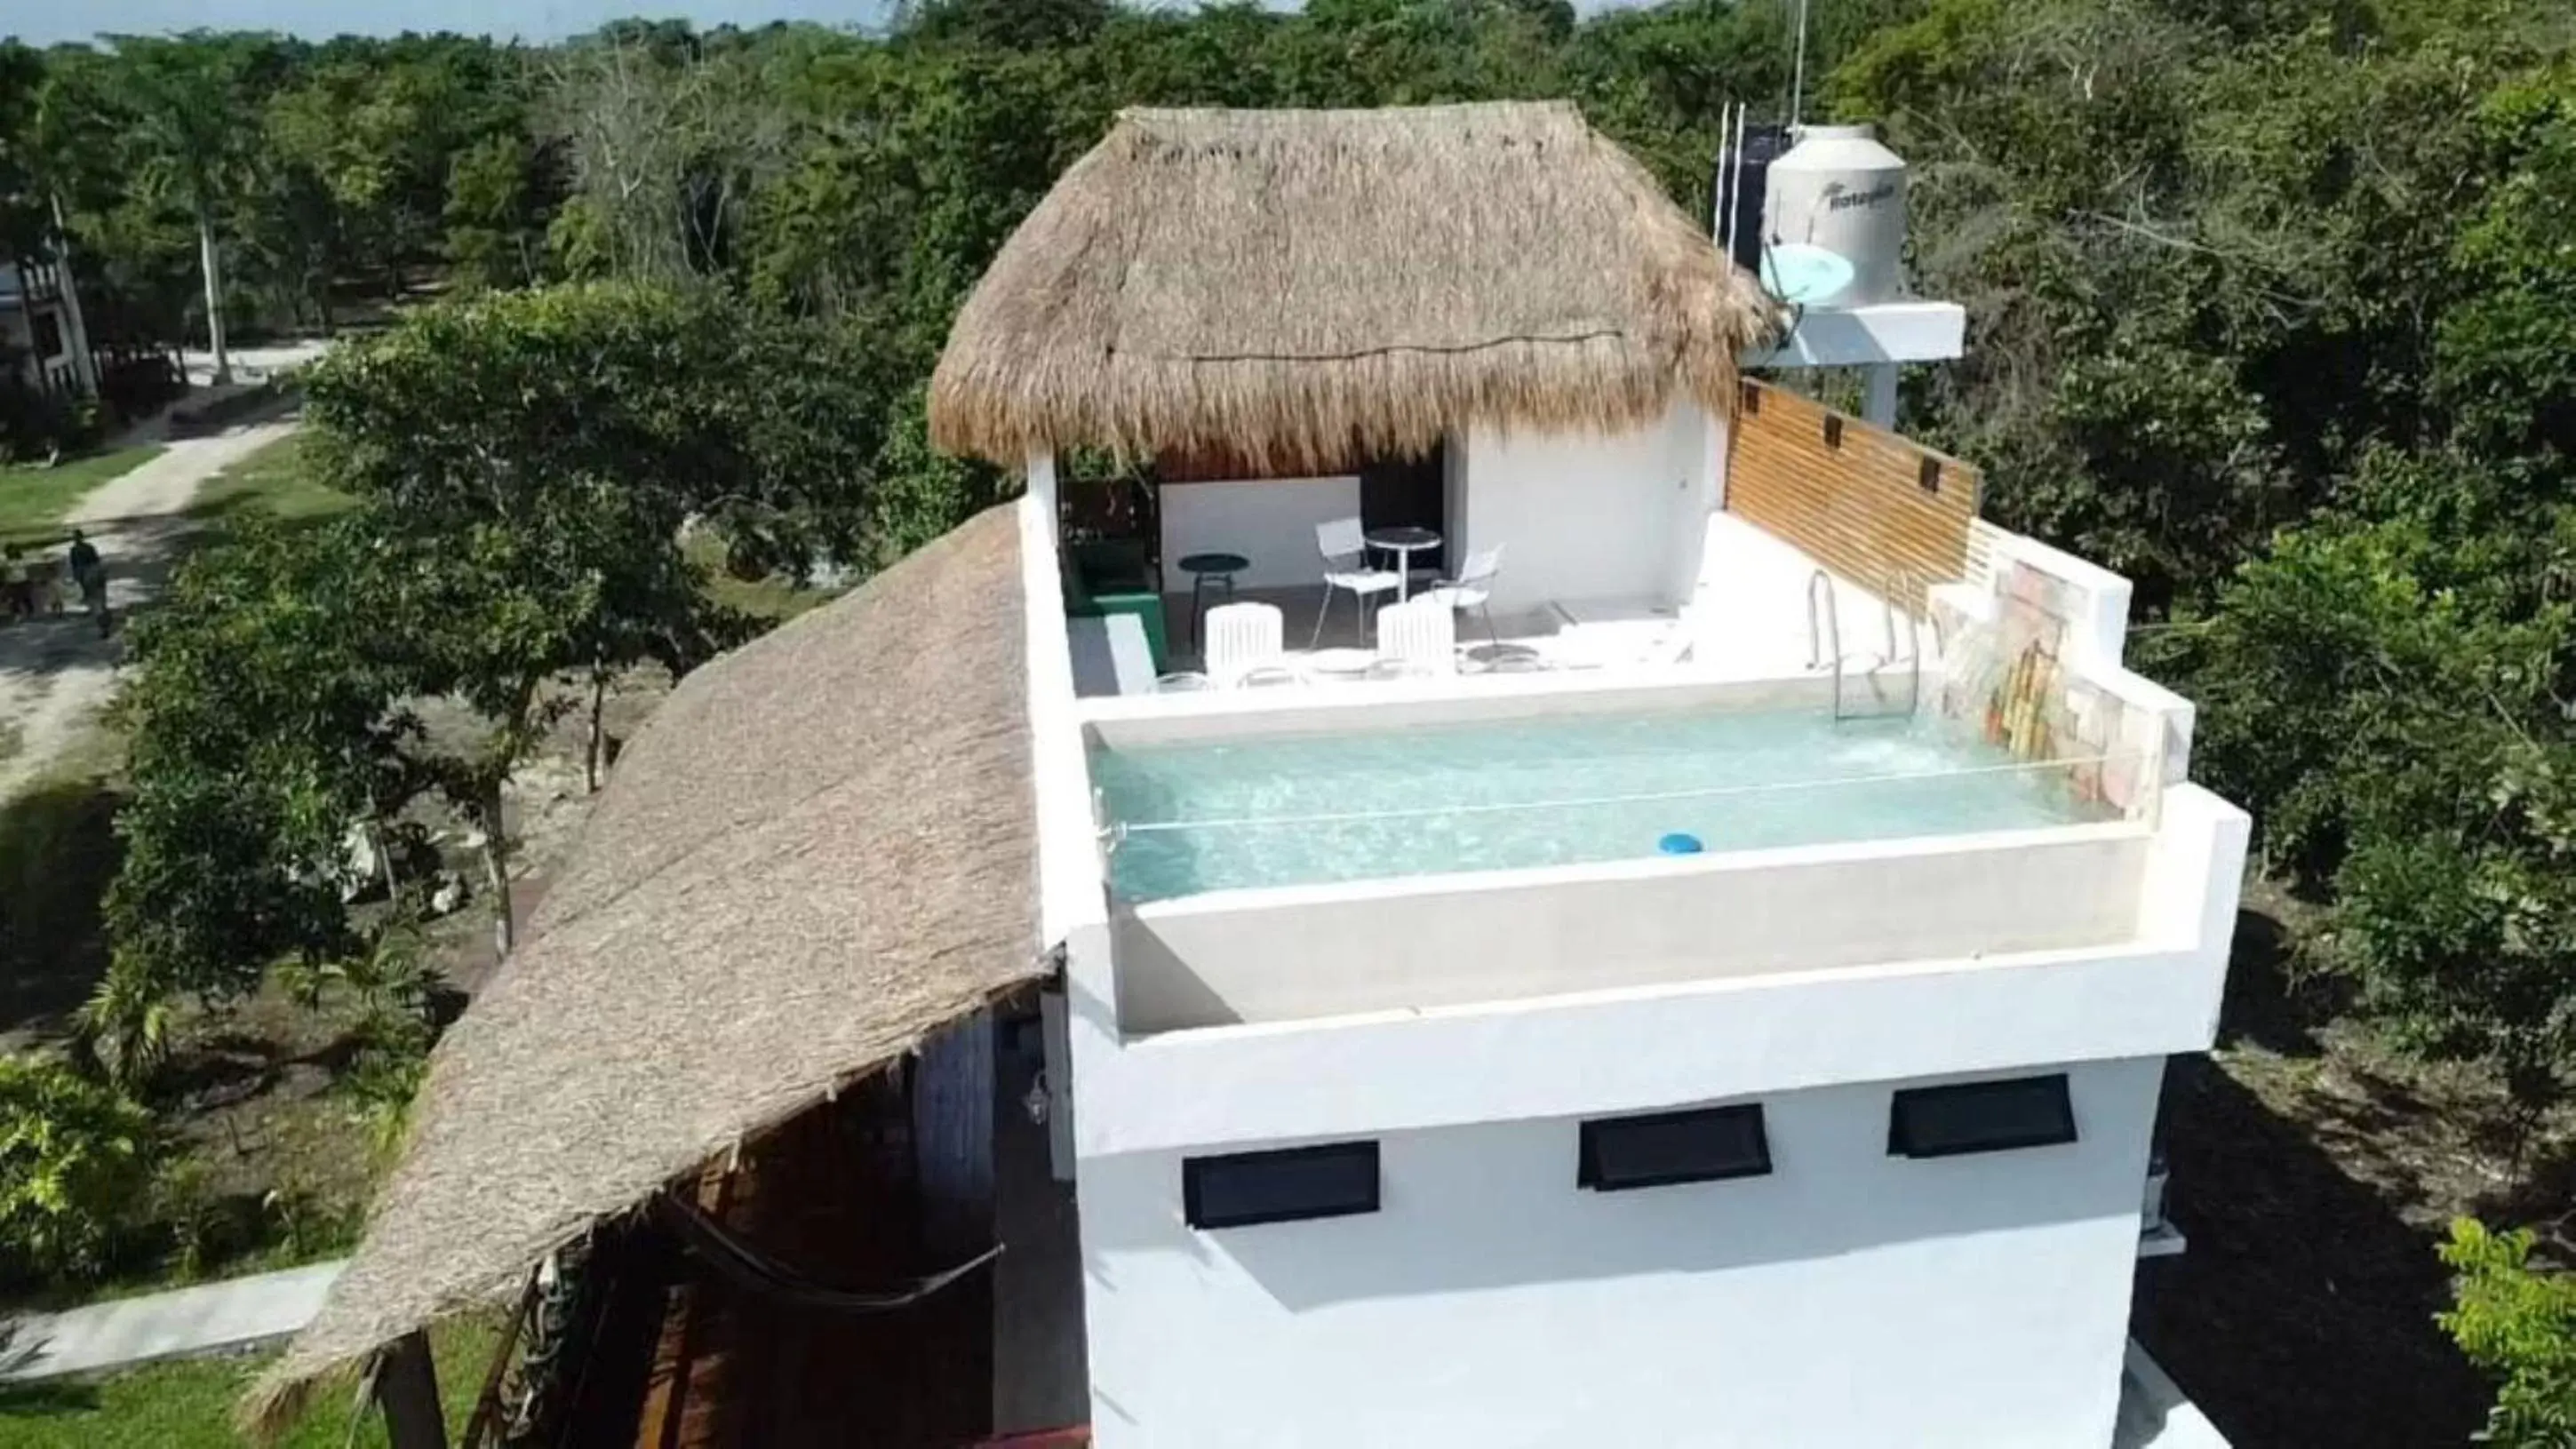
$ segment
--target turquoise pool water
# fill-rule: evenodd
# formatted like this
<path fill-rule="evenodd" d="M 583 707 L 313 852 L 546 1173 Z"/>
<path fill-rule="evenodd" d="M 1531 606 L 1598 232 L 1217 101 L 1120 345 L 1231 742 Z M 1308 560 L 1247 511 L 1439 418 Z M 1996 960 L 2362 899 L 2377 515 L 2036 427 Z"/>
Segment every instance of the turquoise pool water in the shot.
<path fill-rule="evenodd" d="M 1667 834 L 1691 834 L 1710 852 L 2050 825 L 2104 817 L 2104 809 L 2077 802 L 2064 767 L 2017 767 L 2004 753 L 1931 720 L 1833 720 L 1823 711 L 1694 711 L 1575 716 L 1213 743 L 1094 749 L 1090 765 L 1109 820 L 1125 827 L 1111 857 L 1114 890 L 1134 902 L 1216 890 L 1652 857 Z"/>

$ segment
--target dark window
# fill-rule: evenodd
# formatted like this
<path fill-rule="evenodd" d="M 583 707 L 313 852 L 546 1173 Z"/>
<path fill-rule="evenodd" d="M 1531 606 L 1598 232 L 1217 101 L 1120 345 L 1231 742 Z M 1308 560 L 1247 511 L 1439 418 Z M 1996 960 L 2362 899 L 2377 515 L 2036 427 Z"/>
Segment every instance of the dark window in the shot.
<path fill-rule="evenodd" d="M 64 353 L 63 333 L 59 319 L 52 311 L 33 315 L 32 326 L 35 355 L 41 358 L 52 358 Z"/>
<path fill-rule="evenodd" d="M 2065 1074 L 1897 1091 L 1892 1104 L 1888 1151 L 1893 1155 L 1922 1158 L 2014 1149 L 2073 1142 L 2078 1138 Z"/>
<path fill-rule="evenodd" d="M 1769 1174 L 1771 1166 L 1760 1105 L 1743 1105 L 1588 1121 L 1580 1125 L 1578 1187 L 1608 1191 Z"/>
<path fill-rule="evenodd" d="M 1213 1229 L 1375 1212 L 1380 1207 L 1378 1143 L 1366 1141 L 1213 1157 L 1187 1158 L 1183 1163 L 1185 1218 L 1192 1228 Z"/>

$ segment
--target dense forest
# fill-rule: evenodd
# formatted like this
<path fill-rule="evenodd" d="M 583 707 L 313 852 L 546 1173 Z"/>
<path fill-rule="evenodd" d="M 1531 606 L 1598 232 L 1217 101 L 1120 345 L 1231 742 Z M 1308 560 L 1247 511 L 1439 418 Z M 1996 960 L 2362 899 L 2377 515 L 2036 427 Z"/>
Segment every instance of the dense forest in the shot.
<path fill-rule="evenodd" d="M 153 1002 L 237 987 L 282 951 L 335 960 L 358 948 L 336 908 L 250 867 L 326 849 L 331 821 L 442 790 L 485 817 L 554 680 L 655 660 L 680 670 L 744 627 L 694 602 L 674 526 L 714 512 L 731 562 L 752 570 L 877 564 L 948 528 L 1011 484 L 927 447 L 922 393 L 953 313 L 1012 227 L 1124 105 L 1354 106 L 1569 96 L 1702 215 L 1723 105 L 1783 113 L 1792 85 L 1791 6 L 1776 0 L 1687 0 L 1580 16 L 1563 0 L 1311 0 L 1302 10 L 1129 8 L 1096 0 L 924 0 L 882 33 L 630 22 L 557 45 L 208 34 L 0 52 L 0 249 L 73 259 L 100 339 L 142 345 L 389 325 L 382 341 L 317 368 L 308 395 L 339 487 L 369 501 L 363 522 L 247 541 L 183 572 L 166 618 L 143 631 L 116 960 L 98 1022 L 107 1060 L 150 1037 Z M 2260 863 L 2295 910 L 2286 969 L 2404 1053 L 2491 1072 L 2511 1109 L 2510 1174 L 2542 1157 L 2576 1074 L 2576 8 L 2500 0 L 1817 0 L 1804 68 L 1809 115 L 1873 120 L 1912 166 L 1914 285 L 1969 309 L 1969 358 L 1905 377 L 1903 425 L 1987 470 L 1987 514 L 2131 575 L 2143 615 L 2132 662 L 2201 702 L 2195 771 L 2257 813 Z M 2455 1244 L 2461 1344 L 2507 1380 L 2499 1442 L 2556 1443 L 2576 1414 L 2576 1304 L 2508 1238 Z M 493 724 L 479 754 L 425 762 L 382 711 L 407 693 L 464 694 Z M 322 652 L 279 579 L 408 640 L 404 650 Z M 258 703 L 294 686 L 317 698 L 282 742 Z M 472 465 L 496 450 L 527 465 L 504 484 Z M 9 424 L 30 440 L 80 421 L 27 415 Z M 617 362 L 568 382 L 573 358 Z"/>

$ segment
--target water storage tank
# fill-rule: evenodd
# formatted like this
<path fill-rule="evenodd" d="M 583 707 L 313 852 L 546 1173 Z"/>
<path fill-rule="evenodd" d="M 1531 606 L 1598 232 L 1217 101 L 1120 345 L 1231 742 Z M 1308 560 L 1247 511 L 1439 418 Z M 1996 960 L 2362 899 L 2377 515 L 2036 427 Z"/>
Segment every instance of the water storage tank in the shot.
<path fill-rule="evenodd" d="M 1901 258 L 1905 229 L 1906 164 L 1875 139 L 1874 127 L 1866 125 L 1801 127 L 1796 144 L 1767 167 L 1765 199 L 1766 237 L 1773 242 L 1812 245 L 1840 254 L 1853 265 L 1854 279 L 1829 305 L 1850 307 L 1897 300 L 1903 293 Z"/>

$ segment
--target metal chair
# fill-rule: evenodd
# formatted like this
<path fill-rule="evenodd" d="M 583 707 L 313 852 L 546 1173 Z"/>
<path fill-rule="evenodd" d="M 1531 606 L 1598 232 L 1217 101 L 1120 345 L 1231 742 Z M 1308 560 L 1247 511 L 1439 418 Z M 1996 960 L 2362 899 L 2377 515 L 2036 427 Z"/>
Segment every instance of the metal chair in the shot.
<path fill-rule="evenodd" d="M 1499 638 L 1491 618 L 1489 604 L 1494 581 L 1498 574 L 1506 545 L 1472 553 L 1457 576 L 1435 582 L 1421 597 L 1440 601 L 1444 608 L 1453 610 L 1471 608 L 1479 612 L 1487 630 L 1490 644 L 1499 646 Z"/>
<path fill-rule="evenodd" d="M 1401 589 L 1402 579 L 1394 570 L 1368 567 L 1366 541 L 1360 518 L 1348 516 L 1316 525 L 1317 545 L 1327 567 L 1324 577 L 1325 591 L 1310 638 L 1309 649 L 1318 645 L 1335 589 L 1351 592 L 1365 634 L 1370 598 Z"/>

